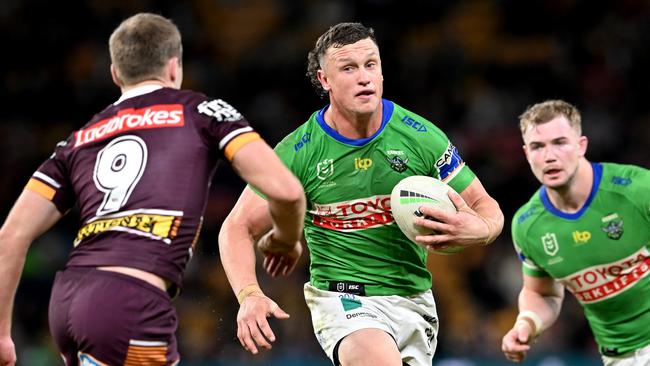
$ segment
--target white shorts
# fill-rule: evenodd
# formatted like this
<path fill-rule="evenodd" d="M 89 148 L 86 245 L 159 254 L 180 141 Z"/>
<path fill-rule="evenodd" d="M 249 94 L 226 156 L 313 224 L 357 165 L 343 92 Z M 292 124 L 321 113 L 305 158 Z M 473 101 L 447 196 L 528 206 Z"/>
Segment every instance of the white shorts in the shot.
<path fill-rule="evenodd" d="M 604 366 L 650 366 L 650 345 L 646 346 L 624 355 L 615 357 L 611 356 L 601 356 Z"/>
<path fill-rule="evenodd" d="M 334 349 L 341 339 L 355 331 L 362 329 L 371 328 L 381 329 L 387 333 L 395 340 L 403 361 L 411 366 L 431 366 L 437 343 L 437 336 L 439 327 L 437 313 L 434 299 L 431 290 L 412 296 L 361 296 L 344 293 L 319 290 L 308 283 L 304 285 L 305 300 L 310 310 L 314 332 L 319 343 L 330 359 L 334 362 Z"/>

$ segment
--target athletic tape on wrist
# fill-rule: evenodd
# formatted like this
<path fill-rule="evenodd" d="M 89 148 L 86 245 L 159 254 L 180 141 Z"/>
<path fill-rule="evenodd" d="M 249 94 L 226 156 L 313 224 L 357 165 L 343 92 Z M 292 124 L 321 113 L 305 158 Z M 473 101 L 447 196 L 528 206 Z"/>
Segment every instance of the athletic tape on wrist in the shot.
<path fill-rule="evenodd" d="M 244 300 L 249 296 L 254 294 L 258 294 L 263 295 L 263 293 L 259 286 L 256 284 L 249 284 L 240 290 L 236 296 L 239 304 L 241 305 Z"/>
<path fill-rule="evenodd" d="M 527 321 L 526 319 L 530 320 L 534 326 L 533 330 L 534 336 L 538 336 L 542 331 L 543 322 L 540 316 L 536 313 L 532 311 L 528 310 L 523 310 L 525 311 L 521 311 L 517 317 L 517 322 L 522 321 Z"/>

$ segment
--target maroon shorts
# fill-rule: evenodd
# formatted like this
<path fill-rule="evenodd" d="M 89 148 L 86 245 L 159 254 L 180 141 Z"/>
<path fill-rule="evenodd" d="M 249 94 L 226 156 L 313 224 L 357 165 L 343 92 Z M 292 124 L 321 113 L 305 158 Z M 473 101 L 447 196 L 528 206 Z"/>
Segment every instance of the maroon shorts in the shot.
<path fill-rule="evenodd" d="M 49 309 L 49 325 L 54 340 L 67 366 L 88 365 L 123 365 L 127 366 L 148 365 L 175 365 L 179 359 L 175 334 L 177 327 L 177 316 L 167 293 L 146 282 L 124 274 L 99 270 L 88 267 L 71 267 L 57 273 L 53 286 Z"/>

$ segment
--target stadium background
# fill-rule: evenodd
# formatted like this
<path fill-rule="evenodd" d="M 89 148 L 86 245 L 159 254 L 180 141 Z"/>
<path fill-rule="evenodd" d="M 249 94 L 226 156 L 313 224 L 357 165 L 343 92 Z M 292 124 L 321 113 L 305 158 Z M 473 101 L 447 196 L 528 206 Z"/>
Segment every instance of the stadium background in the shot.
<path fill-rule="evenodd" d="M 56 143 L 118 97 L 120 91 L 110 82 L 107 40 L 116 24 L 137 11 L 153 11 L 172 18 L 183 33 L 185 86 L 231 102 L 273 145 L 325 103 L 313 91 L 305 75 L 306 56 L 318 35 L 339 21 L 360 21 L 375 29 L 382 53 L 386 97 L 437 123 L 449 135 L 490 193 L 500 202 L 508 223 L 516 209 L 538 188 L 523 156 L 516 117 L 530 104 L 549 98 L 562 98 L 577 105 L 583 113 L 584 132 L 590 139 L 588 158 L 650 166 L 650 115 L 648 66 L 650 62 L 650 4 L 641 0 L 603 1 L 550 0 L 546 1 L 401 1 L 375 0 L 356 1 L 222 0 L 160 1 L 67 1 L 3 0 L 0 4 L 0 30 L 5 50 L 0 61 L 0 117 L 1 153 L 0 206 L 3 218 L 35 168 L 50 155 Z M 175 303 L 180 317 L 179 342 L 184 365 L 328 365 L 327 360 L 315 341 L 301 289 L 308 277 L 306 263 L 290 278 L 275 280 L 260 274 L 263 287 L 293 318 L 273 324 L 278 339 L 272 351 L 253 357 L 242 350 L 235 338 L 237 304 L 220 265 L 216 238 L 220 223 L 234 203 L 243 185 L 228 167 L 220 169 L 214 179 L 199 251 L 187 269 L 184 294 Z M 499 341 L 516 316 L 515 298 L 520 286 L 520 272 L 507 229 L 492 246 L 452 256 L 430 256 L 441 326 L 435 365 L 505 365 Z M 63 266 L 77 228 L 74 211 L 32 246 L 16 300 L 14 331 L 21 365 L 60 365 L 46 326 L 46 312 L 53 273 Z M 537 342 L 527 365 L 598 365 L 598 354 L 589 329 L 574 299 L 568 296 L 560 320 Z"/>

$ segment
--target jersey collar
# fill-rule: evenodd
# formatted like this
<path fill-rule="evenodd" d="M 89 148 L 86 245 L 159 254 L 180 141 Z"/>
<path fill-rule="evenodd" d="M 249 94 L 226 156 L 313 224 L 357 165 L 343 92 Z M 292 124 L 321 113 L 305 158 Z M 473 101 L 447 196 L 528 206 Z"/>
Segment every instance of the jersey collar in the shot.
<path fill-rule="evenodd" d="M 599 188 L 601 181 L 603 172 L 603 168 L 601 164 L 592 162 L 591 165 L 593 172 L 593 182 L 591 191 L 584 205 L 580 209 L 580 210 L 574 213 L 565 213 L 554 207 L 550 200 L 545 186 L 541 187 L 539 192 L 541 201 L 546 209 L 548 211 L 552 214 L 559 217 L 570 220 L 575 220 L 580 218 L 586 211 L 589 207 Z"/>
<path fill-rule="evenodd" d="M 122 94 L 120 98 L 113 104 L 116 105 L 124 101 L 124 100 L 138 96 L 152 92 L 162 88 L 162 86 L 154 84 L 148 84 L 150 85 L 145 85 L 131 89 Z"/>
<path fill-rule="evenodd" d="M 371 136 L 359 139 L 350 139 L 340 134 L 326 123 L 323 116 L 330 105 L 326 105 L 324 108 L 317 112 L 316 119 L 321 128 L 329 135 L 338 141 L 349 145 L 362 146 L 369 142 L 381 133 L 392 116 L 394 108 L 394 104 L 386 99 L 382 99 L 382 122 L 380 128 Z"/>

